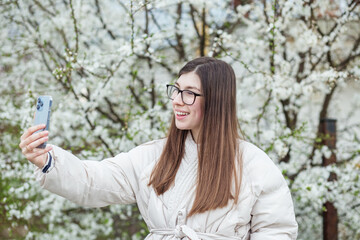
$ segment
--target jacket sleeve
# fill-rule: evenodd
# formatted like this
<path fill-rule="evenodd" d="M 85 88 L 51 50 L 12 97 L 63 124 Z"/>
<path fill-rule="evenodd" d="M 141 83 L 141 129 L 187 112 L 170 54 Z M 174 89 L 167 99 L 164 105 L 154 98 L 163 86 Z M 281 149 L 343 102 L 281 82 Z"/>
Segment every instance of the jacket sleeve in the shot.
<path fill-rule="evenodd" d="M 285 180 L 277 167 L 272 163 L 267 170 L 262 182 L 262 189 L 252 209 L 251 232 L 250 240 L 295 240 L 297 236 L 297 223 L 295 219 L 294 209 L 290 191 Z"/>
<path fill-rule="evenodd" d="M 35 176 L 40 183 L 41 187 L 63 197 L 80 205 L 90 207 L 101 207 L 112 204 L 119 203 L 127 204 L 136 202 L 135 194 L 138 190 L 138 177 L 139 171 L 132 162 L 134 155 L 136 155 L 136 150 L 132 152 L 119 154 L 113 158 L 109 158 L 102 161 L 82 161 L 70 153 L 58 147 L 53 146 L 52 155 L 54 159 L 54 168 L 47 174 L 42 173 L 40 168 L 35 170 Z"/>

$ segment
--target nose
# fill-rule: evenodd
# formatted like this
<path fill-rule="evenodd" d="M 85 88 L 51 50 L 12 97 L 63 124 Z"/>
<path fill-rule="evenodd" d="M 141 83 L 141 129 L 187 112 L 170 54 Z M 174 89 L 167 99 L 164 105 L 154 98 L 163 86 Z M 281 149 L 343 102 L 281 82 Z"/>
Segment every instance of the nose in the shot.
<path fill-rule="evenodd" d="M 181 93 L 179 92 L 175 98 L 174 97 L 173 104 L 179 105 L 183 105 L 184 104 L 181 97 Z"/>

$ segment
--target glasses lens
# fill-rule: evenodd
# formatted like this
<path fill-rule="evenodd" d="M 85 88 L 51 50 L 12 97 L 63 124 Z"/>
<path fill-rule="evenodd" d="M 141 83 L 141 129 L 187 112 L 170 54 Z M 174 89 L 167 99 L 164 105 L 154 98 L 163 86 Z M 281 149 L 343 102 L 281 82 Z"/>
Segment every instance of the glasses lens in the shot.
<path fill-rule="evenodd" d="M 183 102 L 187 105 L 191 105 L 194 103 L 196 96 L 192 91 L 186 90 L 180 91 L 176 86 L 172 85 L 167 85 L 167 94 L 169 98 L 169 99 L 174 100 L 178 95 L 181 91 L 181 97 Z"/>
<path fill-rule="evenodd" d="M 195 94 L 193 92 L 184 90 L 182 93 L 182 96 L 184 103 L 189 105 L 193 104 L 193 103 L 195 99 Z"/>
<path fill-rule="evenodd" d="M 178 94 L 178 90 L 175 86 L 169 85 L 167 87 L 167 93 L 169 98 L 173 100 Z"/>

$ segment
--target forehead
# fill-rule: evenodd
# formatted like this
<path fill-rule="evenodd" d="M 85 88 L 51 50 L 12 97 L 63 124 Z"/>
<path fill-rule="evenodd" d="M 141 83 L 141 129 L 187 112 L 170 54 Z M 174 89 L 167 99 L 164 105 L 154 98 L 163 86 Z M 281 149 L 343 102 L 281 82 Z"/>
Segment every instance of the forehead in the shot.
<path fill-rule="evenodd" d="M 188 73 L 182 74 L 176 82 L 175 84 L 180 88 L 183 89 L 195 89 L 200 91 L 201 87 L 201 81 L 198 75 L 194 72 L 190 72 Z"/>

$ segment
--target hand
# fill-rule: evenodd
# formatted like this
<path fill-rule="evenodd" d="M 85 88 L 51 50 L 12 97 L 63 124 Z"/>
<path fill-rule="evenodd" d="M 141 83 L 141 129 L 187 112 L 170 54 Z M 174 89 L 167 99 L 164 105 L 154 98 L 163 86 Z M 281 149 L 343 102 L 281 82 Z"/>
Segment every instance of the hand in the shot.
<path fill-rule="evenodd" d="M 45 164 L 46 163 L 48 154 L 47 154 L 52 148 L 51 146 L 47 145 L 45 149 L 37 148 L 36 147 L 45 142 L 48 140 L 48 136 L 49 132 L 48 131 L 44 131 L 34 134 L 33 133 L 41 129 L 42 129 L 46 128 L 44 124 L 39 125 L 33 126 L 27 129 L 20 139 L 21 140 L 19 146 L 22 150 L 23 155 L 31 162 L 37 166 L 37 167 L 42 168 Z"/>

